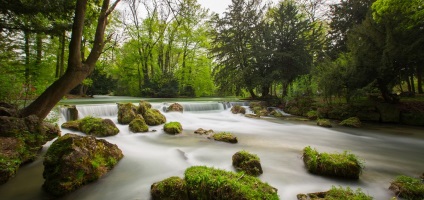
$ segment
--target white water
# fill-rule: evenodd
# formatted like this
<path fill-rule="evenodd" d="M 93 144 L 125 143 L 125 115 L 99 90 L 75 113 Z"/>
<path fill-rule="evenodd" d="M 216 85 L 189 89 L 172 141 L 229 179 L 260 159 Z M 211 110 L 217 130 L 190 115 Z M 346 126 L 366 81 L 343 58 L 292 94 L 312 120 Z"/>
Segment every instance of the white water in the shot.
<path fill-rule="evenodd" d="M 424 172 L 424 145 L 423 128 L 399 127 L 392 125 L 382 129 L 378 126 L 369 125 L 364 129 L 353 129 L 338 127 L 331 129 L 318 127 L 310 123 L 303 124 L 273 119 L 252 119 L 239 115 L 231 114 L 226 104 L 210 102 L 204 103 L 183 103 L 183 107 L 187 109 L 184 113 L 164 113 L 168 122 L 177 121 L 181 123 L 184 129 L 183 134 L 175 136 L 165 134 L 160 126 L 150 127 L 158 132 L 140 133 L 136 134 L 129 132 L 127 125 L 118 125 L 116 115 L 116 104 L 90 105 L 77 105 L 81 117 L 88 115 L 112 119 L 120 129 L 120 133 L 116 136 L 104 138 L 110 142 L 117 144 L 125 156 L 114 169 L 103 178 L 61 198 L 62 199 L 134 199 L 141 200 L 150 199 L 150 188 L 151 184 L 171 176 L 183 176 L 184 171 L 187 167 L 195 165 L 205 165 L 232 171 L 231 158 L 234 153 L 243 149 L 256 154 L 260 157 L 264 173 L 259 178 L 277 188 L 280 199 L 296 200 L 296 194 L 323 191 L 330 189 L 332 185 L 356 188 L 360 187 L 365 192 L 377 199 L 390 199 L 393 195 L 388 189 L 390 182 L 396 175 L 403 174 L 416 176 Z M 365 160 L 365 170 L 358 181 L 349 181 L 313 175 L 307 172 L 301 159 L 302 149 L 306 146 L 310 146 L 326 152 L 341 152 L 347 149 Z M 13 199 L 51 199 L 48 195 L 42 191 L 41 186 L 43 182 L 42 173 L 42 156 L 34 162 L 21 168 L 15 178 L 0 187 L 0 199 L 4 200 Z M 198 136 L 193 133 L 197 128 L 212 129 L 216 132 L 223 131 L 233 132 L 238 138 L 239 144 L 229 144 L 210 140 L 203 136 Z M 161 110 L 168 104 L 160 103 L 153 103 L 153 107 Z M 69 133 L 83 134 L 67 130 L 62 130 L 62 134 Z M 43 147 L 43 154 L 50 144 Z"/>

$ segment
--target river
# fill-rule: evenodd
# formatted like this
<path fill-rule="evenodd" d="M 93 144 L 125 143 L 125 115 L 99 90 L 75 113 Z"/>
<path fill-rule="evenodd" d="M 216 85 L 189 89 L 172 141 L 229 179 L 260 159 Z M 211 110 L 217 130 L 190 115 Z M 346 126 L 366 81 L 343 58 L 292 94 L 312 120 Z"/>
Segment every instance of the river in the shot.
<path fill-rule="evenodd" d="M 253 119 L 231 113 L 227 103 L 221 103 L 215 100 L 187 101 L 167 99 L 151 101 L 154 108 L 162 109 L 175 101 L 181 101 L 185 109 L 185 113 L 164 113 L 168 122 L 177 121 L 181 123 L 184 130 L 182 134 L 176 136 L 165 134 L 161 125 L 150 127 L 151 132 L 134 134 L 130 132 L 127 125 L 118 125 L 117 120 L 117 109 L 114 101 L 124 101 L 105 98 L 96 102 L 90 101 L 68 100 L 63 103 L 76 103 L 81 117 L 88 115 L 112 119 L 121 131 L 118 135 L 103 139 L 115 144 L 124 152 L 124 157 L 113 170 L 96 182 L 87 185 L 59 199 L 75 199 L 84 200 L 103 199 L 146 200 L 150 199 L 150 184 L 172 176 L 182 176 L 186 168 L 196 165 L 203 165 L 233 171 L 231 156 L 238 151 L 246 150 L 259 156 L 264 172 L 259 178 L 278 189 L 280 199 L 295 200 L 297 194 L 324 191 L 330 189 L 332 185 L 362 189 L 366 193 L 378 200 L 389 199 L 394 195 L 388 188 L 392 179 L 396 176 L 402 174 L 413 176 L 418 176 L 424 172 L 424 128 L 394 125 L 368 124 L 359 129 L 340 127 L 326 128 L 318 127 L 312 122 L 304 122 L 290 121 L 272 118 Z M 349 181 L 319 176 L 308 173 L 301 158 L 302 148 L 310 146 L 321 152 L 340 153 L 347 150 L 365 160 L 365 168 L 359 180 Z M 41 189 L 44 180 L 42 176 L 43 168 L 43 157 L 40 156 L 35 162 L 22 166 L 15 177 L 7 183 L 0 186 L 0 200 L 54 199 Z M 209 140 L 204 136 L 200 136 L 193 133 L 197 128 L 212 129 L 216 132 L 224 131 L 231 132 L 238 137 L 239 144 L 231 144 Z M 84 134 L 64 129 L 61 134 L 69 133 Z M 44 146 L 41 154 L 45 153 L 51 142 Z M 60 123 L 64 122 L 66 116 L 62 115 Z M 127 99 L 131 103 L 139 99 Z"/>

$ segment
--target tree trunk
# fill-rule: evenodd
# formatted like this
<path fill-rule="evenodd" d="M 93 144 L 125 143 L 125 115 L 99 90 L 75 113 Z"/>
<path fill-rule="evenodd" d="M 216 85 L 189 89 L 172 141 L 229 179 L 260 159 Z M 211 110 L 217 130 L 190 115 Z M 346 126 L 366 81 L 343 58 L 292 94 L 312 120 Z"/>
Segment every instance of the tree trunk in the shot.
<path fill-rule="evenodd" d="M 256 99 L 257 97 L 253 89 L 254 88 L 251 88 L 247 91 L 249 91 L 251 98 Z"/>
<path fill-rule="evenodd" d="M 269 94 L 270 90 L 270 86 L 268 85 L 264 85 L 266 86 L 262 86 L 262 92 L 261 90 L 262 94 L 261 93 L 262 97 L 267 97 Z"/>
<path fill-rule="evenodd" d="M 64 95 L 83 81 L 94 69 L 95 64 L 99 57 L 104 46 L 104 32 L 106 27 L 108 15 L 113 11 L 119 1 L 117 0 L 109 9 L 109 0 L 104 0 L 101 11 L 99 16 L 92 50 L 91 51 L 85 62 L 81 62 L 81 41 L 87 4 L 87 0 L 77 0 L 70 44 L 69 45 L 69 50 L 68 67 L 64 75 L 47 88 L 35 101 L 21 111 L 21 115 L 24 117 L 31 115 L 35 115 L 42 119 L 46 117 L 54 106 L 61 100 Z"/>
<path fill-rule="evenodd" d="M 411 92 L 415 94 L 415 89 L 414 76 L 412 73 L 410 77 L 411 87 Z"/>
<path fill-rule="evenodd" d="M 423 88 L 423 78 L 422 80 L 423 73 L 423 69 L 422 67 L 418 65 L 416 68 L 416 75 L 418 83 L 418 92 L 419 94 L 423 94 L 424 93 Z"/>
<path fill-rule="evenodd" d="M 60 44 L 61 48 L 60 53 L 60 64 L 59 77 L 63 76 L 65 70 L 64 69 L 64 65 L 65 49 L 65 40 L 66 42 L 65 38 L 66 33 L 65 29 L 62 33 L 62 35 L 60 37 Z"/>
<path fill-rule="evenodd" d="M 37 33 L 36 36 L 36 48 L 37 52 L 36 57 L 36 64 L 35 62 L 37 69 L 40 66 L 42 57 L 42 35 L 41 33 Z"/>

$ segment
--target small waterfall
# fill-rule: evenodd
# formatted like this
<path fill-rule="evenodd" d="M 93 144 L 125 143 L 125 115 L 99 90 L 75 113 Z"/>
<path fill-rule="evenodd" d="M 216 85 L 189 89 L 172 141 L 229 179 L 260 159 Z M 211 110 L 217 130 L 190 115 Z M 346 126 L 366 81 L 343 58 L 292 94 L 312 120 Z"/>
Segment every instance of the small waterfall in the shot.
<path fill-rule="evenodd" d="M 190 112 L 209 111 L 221 111 L 225 109 L 223 104 L 222 103 L 214 102 L 209 102 L 207 103 L 182 103 L 181 105 L 183 106 L 184 110 L 185 111 Z"/>
<path fill-rule="evenodd" d="M 223 105 L 225 110 L 228 109 L 229 109 L 235 105 L 239 105 L 244 107 L 249 106 L 250 102 L 246 101 L 241 101 L 237 102 L 221 102 Z"/>

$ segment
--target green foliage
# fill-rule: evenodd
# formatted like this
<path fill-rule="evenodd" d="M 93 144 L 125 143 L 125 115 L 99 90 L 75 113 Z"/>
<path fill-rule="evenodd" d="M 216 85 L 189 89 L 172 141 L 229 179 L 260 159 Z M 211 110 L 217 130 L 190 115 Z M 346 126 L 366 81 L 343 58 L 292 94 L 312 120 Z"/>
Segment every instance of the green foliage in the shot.
<path fill-rule="evenodd" d="M 187 200 L 189 199 L 186 184 L 184 180 L 178 177 L 171 177 L 166 179 L 159 182 L 155 183 L 151 186 L 151 191 L 152 199 L 155 200 Z"/>
<path fill-rule="evenodd" d="M 194 199 L 266 199 L 271 200 L 274 199 L 279 199 L 276 189 L 254 177 L 240 173 L 229 172 L 204 166 L 195 166 L 188 168 L 185 172 L 185 179 L 189 193 L 189 196 Z"/>
<path fill-rule="evenodd" d="M 328 191 L 327 192 L 325 198 L 327 200 L 372 200 L 373 198 L 371 196 L 367 195 L 359 188 L 355 191 L 348 187 L 346 188 L 332 186 L 332 188 Z"/>
<path fill-rule="evenodd" d="M 399 197 L 407 199 L 423 199 L 424 197 L 424 184 L 421 179 L 410 177 L 411 176 L 400 175 L 402 176 L 397 176 L 391 183 L 390 189 L 394 191 Z"/>
<path fill-rule="evenodd" d="M 308 146 L 304 148 L 303 153 L 303 160 L 307 168 L 311 173 L 323 175 L 340 177 L 352 179 L 358 179 L 361 173 L 363 168 L 364 168 L 363 161 L 356 156 L 345 151 L 341 154 L 318 153 L 316 150 Z"/>
<path fill-rule="evenodd" d="M 341 122 L 340 121 L 340 125 L 345 126 L 358 128 L 361 127 L 361 122 L 359 118 L 355 117 L 351 117 L 351 118 L 346 119 Z"/>

